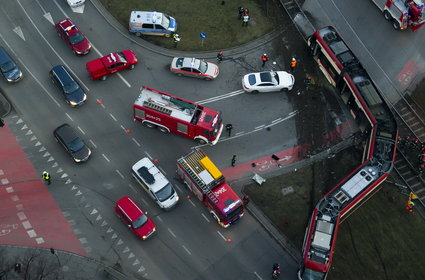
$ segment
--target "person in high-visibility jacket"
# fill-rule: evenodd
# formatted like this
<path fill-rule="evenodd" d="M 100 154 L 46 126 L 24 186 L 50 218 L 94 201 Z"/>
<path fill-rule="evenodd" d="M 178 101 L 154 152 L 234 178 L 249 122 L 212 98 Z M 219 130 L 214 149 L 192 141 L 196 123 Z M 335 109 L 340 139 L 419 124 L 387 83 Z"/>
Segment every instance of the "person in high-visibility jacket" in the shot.
<path fill-rule="evenodd" d="M 294 72 L 295 68 L 296 68 L 297 62 L 295 58 L 293 57 L 290 63 L 290 66 L 291 72 Z"/>
<path fill-rule="evenodd" d="M 50 175 L 47 171 L 43 171 L 42 176 L 42 177 L 47 185 L 50 185 L 51 181 Z"/>

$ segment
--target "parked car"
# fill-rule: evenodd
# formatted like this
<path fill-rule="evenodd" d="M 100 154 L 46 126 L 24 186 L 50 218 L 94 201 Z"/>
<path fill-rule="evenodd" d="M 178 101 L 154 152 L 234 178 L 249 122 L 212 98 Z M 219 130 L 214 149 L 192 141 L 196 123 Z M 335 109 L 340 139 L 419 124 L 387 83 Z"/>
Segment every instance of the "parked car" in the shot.
<path fill-rule="evenodd" d="M 17 82 L 22 79 L 23 75 L 23 73 L 3 47 L 0 47 L 0 70 L 5 79 L 9 82 Z"/>
<path fill-rule="evenodd" d="M 68 5 L 71 7 L 77 7 L 83 5 L 85 2 L 85 0 L 67 0 Z"/>
<path fill-rule="evenodd" d="M 64 147 L 66 151 L 70 154 L 74 161 L 78 163 L 87 161 L 91 154 L 91 150 L 87 146 L 83 140 L 79 137 L 74 129 L 68 124 L 63 124 L 55 129 L 53 133 L 56 140 Z"/>
<path fill-rule="evenodd" d="M 154 164 L 147 156 L 137 162 L 132 166 L 132 174 L 133 176 L 141 186 L 162 209 L 169 209 L 175 206 L 179 200 L 178 195 L 173 186 L 158 168 Z"/>
<path fill-rule="evenodd" d="M 126 196 L 121 198 L 118 202 L 116 202 L 115 210 L 118 215 L 137 236 L 143 240 L 145 240 L 155 233 L 156 229 L 154 222 L 147 216 L 147 212 L 144 213 L 140 207 L 128 196 Z"/>
<path fill-rule="evenodd" d="M 68 71 L 65 66 L 61 65 L 57 65 L 49 71 L 49 75 L 52 81 L 59 89 L 63 95 L 66 101 L 70 106 L 75 107 L 84 104 L 87 99 L 87 96 L 84 91 L 79 84 Z"/>
<path fill-rule="evenodd" d="M 127 69 L 133 69 L 138 62 L 136 55 L 130 50 L 125 50 L 121 52 L 112 53 L 108 55 L 91 61 L 86 63 L 86 68 L 89 74 L 91 79 L 94 80 L 100 79 L 105 80 L 107 77 L 107 75 Z"/>
<path fill-rule="evenodd" d="M 244 90 L 248 92 L 254 93 L 261 92 L 284 91 L 288 91 L 292 89 L 294 84 L 295 80 L 293 75 L 284 71 L 266 71 L 268 72 L 253 73 L 245 75 L 242 80 L 242 85 Z"/>
<path fill-rule="evenodd" d="M 216 79 L 219 73 L 219 69 L 217 65 L 213 63 L 208 62 L 198 59 L 194 58 L 182 57 L 174 57 L 170 66 L 170 70 L 174 73 L 179 76 L 188 76 L 207 80 L 211 80 Z"/>
<path fill-rule="evenodd" d="M 83 55 L 88 54 L 92 46 L 91 44 L 81 31 L 75 26 L 69 18 L 67 18 L 55 24 L 55 26 L 57 31 L 60 37 L 64 39 L 66 43 L 70 46 L 74 53 L 78 55 Z"/>
<path fill-rule="evenodd" d="M 129 32 L 137 34 L 135 36 L 147 35 L 162 36 L 169 37 L 177 31 L 177 24 L 176 20 L 172 17 L 160 12 L 152 11 L 132 11 L 130 16 L 129 25 Z"/>

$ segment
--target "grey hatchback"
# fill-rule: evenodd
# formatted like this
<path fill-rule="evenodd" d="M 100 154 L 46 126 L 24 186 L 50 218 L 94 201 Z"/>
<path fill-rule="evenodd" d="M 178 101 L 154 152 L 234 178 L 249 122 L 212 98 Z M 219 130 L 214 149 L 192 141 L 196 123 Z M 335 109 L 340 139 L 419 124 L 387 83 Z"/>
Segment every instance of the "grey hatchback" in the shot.
<path fill-rule="evenodd" d="M 21 70 L 20 69 L 13 60 L 3 47 L 0 47 L 0 70 L 5 79 L 9 82 L 17 82 L 22 79 L 23 75 Z"/>
<path fill-rule="evenodd" d="M 91 150 L 87 146 L 84 141 L 80 138 L 72 127 L 68 124 L 63 124 L 55 129 L 53 133 L 55 138 L 65 149 L 72 157 L 74 161 L 78 163 L 87 161 L 91 154 Z"/>
<path fill-rule="evenodd" d="M 78 83 L 69 72 L 63 65 L 57 65 L 50 70 L 49 74 L 52 81 L 60 90 L 64 97 L 66 102 L 73 107 L 79 106 L 85 103 L 87 99 L 87 96 L 84 91 Z"/>

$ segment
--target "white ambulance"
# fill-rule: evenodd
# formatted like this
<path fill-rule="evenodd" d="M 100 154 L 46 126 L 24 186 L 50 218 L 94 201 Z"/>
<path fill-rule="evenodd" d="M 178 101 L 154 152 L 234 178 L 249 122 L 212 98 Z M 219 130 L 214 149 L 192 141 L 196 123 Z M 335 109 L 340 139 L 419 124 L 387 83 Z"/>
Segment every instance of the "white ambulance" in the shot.
<path fill-rule="evenodd" d="M 132 11 L 131 14 L 129 24 L 129 31 L 136 34 L 137 36 L 146 35 L 150 35 L 170 37 L 177 29 L 177 24 L 174 18 L 163 13 L 152 11 L 154 12 L 142 11 Z"/>

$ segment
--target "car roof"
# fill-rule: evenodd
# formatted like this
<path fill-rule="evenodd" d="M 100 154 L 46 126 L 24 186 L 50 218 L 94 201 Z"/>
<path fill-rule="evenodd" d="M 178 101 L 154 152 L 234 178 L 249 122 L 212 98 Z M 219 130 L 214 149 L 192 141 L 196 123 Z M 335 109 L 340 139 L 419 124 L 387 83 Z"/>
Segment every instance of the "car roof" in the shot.
<path fill-rule="evenodd" d="M 128 219 L 132 222 L 139 218 L 143 213 L 143 212 L 129 196 L 125 196 L 120 199 L 116 204 L 116 206 L 120 208 L 122 210 L 123 214 L 127 216 Z"/>
<path fill-rule="evenodd" d="M 70 36 L 74 35 L 74 34 L 79 32 L 78 28 L 72 22 L 68 17 L 57 24 L 65 31 L 68 36 Z"/>
<path fill-rule="evenodd" d="M 75 81 L 71 75 L 65 67 L 66 66 L 61 65 L 57 65 L 52 68 L 51 71 L 55 73 L 58 78 L 63 84 L 67 84 L 71 82 L 75 82 Z"/>
<path fill-rule="evenodd" d="M 8 62 L 12 60 L 8 53 L 7 52 L 3 47 L 0 47 L 0 63 L 3 63 Z"/>
<path fill-rule="evenodd" d="M 154 11 L 132 11 L 131 14 L 130 18 L 130 22 L 142 23 L 161 24 L 162 20 L 162 18 L 164 15 L 163 13 Z"/>
<path fill-rule="evenodd" d="M 273 76 L 271 72 L 263 72 L 259 73 L 259 74 L 261 82 L 272 82 L 273 78 Z"/>
<path fill-rule="evenodd" d="M 55 133 L 58 135 L 66 142 L 72 141 L 74 139 L 78 137 L 78 136 L 75 131 L 70 125 L 65 123 L 55 129 Z"/>
<path fill-rule="evenodd" d="M 199 67 L 201 60 L 194 58 L 186 58 L 188 57 L 184 58 L 183 59 L 182 67 L 189 67 L 199 69 Z M 179 60 L 180 59 L 176 60 L 179 61 Z"/>
<path fill-rule="evenodd" d="M 132 167 L 133 172 L 139 177 L 141 177 L 148 185 L 149 189 L 155 192 L 161 190 L 164 186 L 168 184 L 169 182 L 159 169 L 154 164 L 147 156 L 137 162 Z"/>

